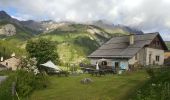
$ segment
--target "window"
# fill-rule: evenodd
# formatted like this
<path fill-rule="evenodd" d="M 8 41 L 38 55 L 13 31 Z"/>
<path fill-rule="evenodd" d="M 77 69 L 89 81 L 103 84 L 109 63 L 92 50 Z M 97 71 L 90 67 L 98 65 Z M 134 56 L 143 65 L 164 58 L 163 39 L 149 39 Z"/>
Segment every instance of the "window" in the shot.
<path fill-rule="evenodd" d="M 156 61 L 159 62 L 160 60 L 160 56 L 156 56 Z"/>

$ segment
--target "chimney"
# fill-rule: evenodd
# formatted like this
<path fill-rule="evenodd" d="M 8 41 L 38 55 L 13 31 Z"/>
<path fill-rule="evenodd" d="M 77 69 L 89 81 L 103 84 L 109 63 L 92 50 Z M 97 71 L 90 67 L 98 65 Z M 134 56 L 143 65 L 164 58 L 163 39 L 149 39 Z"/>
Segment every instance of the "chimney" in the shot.
<path fill-rule="evenodd" d="M 135 38 L 134 34 L 130 34 L 129 40 L 129 44 L 132 45 L 133 45 L 135 41 L 134 36 Z"/>
<path fill-rule="evenodd" d="M 3 60 L 3 57 L 1 57 L 0 62 L 4 61 Z"/>

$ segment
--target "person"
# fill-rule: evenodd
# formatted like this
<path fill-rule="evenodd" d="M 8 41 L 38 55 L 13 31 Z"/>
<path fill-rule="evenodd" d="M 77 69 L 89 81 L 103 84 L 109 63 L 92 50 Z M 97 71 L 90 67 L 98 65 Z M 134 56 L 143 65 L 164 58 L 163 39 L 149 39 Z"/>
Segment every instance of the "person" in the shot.
<path fill-rule="evenodd" d="M 96 64 L 96 70 L 99 70 L 99 65 L 97 61 Z"/>

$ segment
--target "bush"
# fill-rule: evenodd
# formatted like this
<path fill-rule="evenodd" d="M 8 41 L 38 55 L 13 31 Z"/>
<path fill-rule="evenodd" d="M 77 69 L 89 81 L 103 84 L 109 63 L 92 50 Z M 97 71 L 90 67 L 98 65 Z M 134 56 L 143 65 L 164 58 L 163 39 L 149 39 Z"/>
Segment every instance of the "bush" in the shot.
<path fill-rule="evenodd" d="M 78 67 L 76 66 L 70 66 L 70 71 L 72 72 L 76 72 L 78 69 Z"/>
<path fill-rule="evenodd" d="M 48 76 L 44 75 L 45 74 L 34 75 L 34 73 L 32 72 L 28 72 L 23 70 L 19 70 L 17 73 L 17 84 L 16 88 L 18 93 L 20 97 L 25 97 L 29 95 L 29 94 L 36 89 L 41 89 L 47 87 L 48 83 Z"/>
<path fill-rule="evenodd" d="M 12 83 L 15 82 L 16 82 L 16 90 L 20 98 L 23 98 L 29 96 L 33 91 L 38 89 L 42 89 L 48 86 L 49 82 L 48 81 L 48 76 L 42 73 L 37 75 L 33 75 L 35 74 L 33 72 L 23 71 L 25 70 L 20 70 L 14 73 L 9 74 L 7 79 L 0 84 L 0 100 L 11 100 L 13 99 L 12 94 Z"/>
<path fill-rule="evenodd" d="M 42 89 L 47 87 L 49 83 L 48 75 L 44 73 L 41 73 L 36 76 L 36 81 L 34 82 L 35 84 L 34 83 L 35 89 Z"/>
<path fill-rule="evenodd" d="M 34 86 L 35 78 L 34 73 L 21 70 L 17 72 L 17 77 L 16 75 L 17 79 L 17 88 L 16 88 L 19 95 L 19 96 L 24 97 L 28 95 L 34 90 Z"/>
<path fill-rule="evenodd" d="M 161 69 L 147 69 L 148 74 L 152 77 L 155 77 L 153 78 L 152 78 L 145 83 L 144 86 L 143 86 L 137 90 L 137 92 L 135 94 L 130 100 L 170 100 L 170 69 L 163 70 Z"/>
<path fill-rule="evenodd" d="M 146 71 L 151 78 L 154 78 L 155 76 L 155 74 L 153 68 L 147 68 Z"/>

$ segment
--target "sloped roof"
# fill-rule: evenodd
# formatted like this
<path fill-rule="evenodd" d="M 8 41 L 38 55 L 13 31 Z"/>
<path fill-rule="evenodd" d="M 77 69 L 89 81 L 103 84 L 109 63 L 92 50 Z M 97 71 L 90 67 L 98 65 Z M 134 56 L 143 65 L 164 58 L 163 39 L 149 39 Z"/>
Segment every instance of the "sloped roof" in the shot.
<path fill-rule="evenodd" d="M 118 37 L 114 37 L 100 47 L 98 49 L 88 56 L 90 58 L 95 58 L 99 57 L 106 58 L 114 58 L 118 57 L 118 58 L 122 57 L 125 58 L 129 58 L 133 57 L 136 53 L 146 45 L 148 45 L 153 41 L 155 37 L 159 35 L 160 37 L 159 33 L 155 32 L 157 33 L 149 33 L 145 34 L 135 35 L 134 36 L 135 41 L 133 45 L 129 45 L 129 35 Z M 161 37 L 160 36 L 161 40 L 162 41 L 163 41 Z M 165 46 L 166 48 L 166 45 Z"/>

